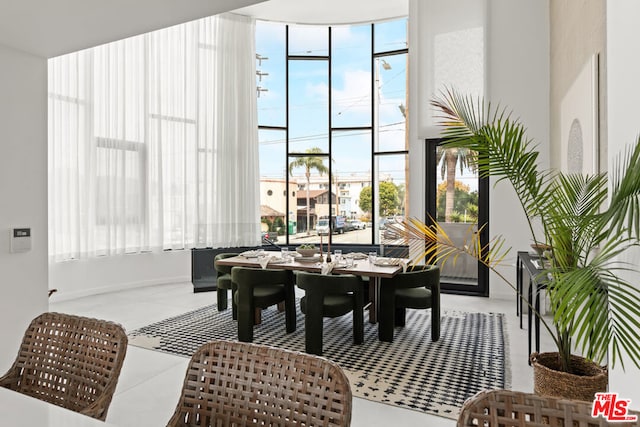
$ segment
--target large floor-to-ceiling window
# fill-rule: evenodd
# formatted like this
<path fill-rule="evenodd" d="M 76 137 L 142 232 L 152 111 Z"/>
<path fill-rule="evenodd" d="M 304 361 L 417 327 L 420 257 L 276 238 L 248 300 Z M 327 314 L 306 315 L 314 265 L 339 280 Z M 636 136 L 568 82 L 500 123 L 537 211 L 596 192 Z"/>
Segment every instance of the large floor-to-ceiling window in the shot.
<path fill-rule="evenodd" d="M 334 243 L 375 244 L 385 241 L 392 243 L 395 236 L 385 234 L 386 224 L 404 215 L 408 211 L 407 170 L 408 159 L 407 116 L 408 95 L 407 86 L 407 19 L 398 19 L 379 23 L 339 26 L 292 25 L 258 21 L 256 25 L 256 72 L 260 150 L 261 218 L 263 230 L 276 237 L 279 243 L 317 243 L 331 239 Z"/>
<path fill-rule="evenodd" d="M 57 261 L 91 257 L 198 247 L 221 247 L 255 245 L 260 242 L 259 217 L 257 127 L 255 89 L 255 27 L 253 20 L 235 14 L 207 18 L 51 59 L 49 63 L 49 241 L 51 258 Z"/>

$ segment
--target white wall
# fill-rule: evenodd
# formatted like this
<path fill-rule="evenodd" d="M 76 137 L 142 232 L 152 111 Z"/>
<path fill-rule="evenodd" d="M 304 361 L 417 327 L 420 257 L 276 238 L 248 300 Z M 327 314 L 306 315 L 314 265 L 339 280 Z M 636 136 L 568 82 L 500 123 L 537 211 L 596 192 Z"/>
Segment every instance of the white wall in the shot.
<path fill-rule="evenodd" d="M 529 136 L 539 142 L 540 162 L 543 169 L 549 166 L 549 6 L 548 0 L 535 1 L 525 0 L 489 0 L 486 9 L 486 87 L 485 98 L 493 103 L 497 102 L 510 108 L 526 125 Z M 430 82 L 423 70 L 428 69 L 429 46 L 427 34 L 431 11 L 446 8 L 453 12 L 463 10 L 466 0 L 431 2 L 412 0 L 410 4 L 410 80 L 411 90 L 410 109 L 413 119 L 410 123 L 411 216 L 422 218 L 424 214 L 424 138 L 438 136 L 430 121 L 430 108 L 428 104 L 431 94 Z M 490 236 L 503 235 L 507 240 L 507 245 L 513 248 L 511 259 L 505 261 L 503 273 L 515 284 L 515 251 L 528 250 L 531 239 L 522 211 L 511 189 L 503 185 L 490 188 Z M 515 299 L 515 292 L 492 274 L 490 281 L 490 293 L 492 298 Z"/>
<path fill-rule="evenodd" d="M 49 286 L 58 290 L 52 297 L 52 301 L 69 299 L 101 293 L 152 285 L 191 281 L 191 250 L 181 250 L 158 253 L 148 253 L 86 259 L 54 263 L 49 266 Z"/>
<path fill-rule="evenodd" d="M 488 39 L 487 99 L 494 103 L 500 103 L 513 111 L 515 116 L 520 118 L 527 129 L 528 136 L 538 142 L 539 160 L 542 168 L 549 168 L 549 63 L 550 59 L 549 36 L 549 0 L 536 1 L 522 0 L 489 0 Z M 501 271 L 515 284 L 515 259 L 517 250 L 529 250 L 529 244 L 533 242 L 522 211 L 511 189 L 501 183 L 496 187 L 490 187 L 490 235 L 501 235 L 505 237 L 507 246 L 512 248 L 511 258 Z M 514 291 L 494 276 L 491 277 L 491 297 L 515 299 Z"/>
<path fill-rule="evenodd" d="M 46 94 L 47 68 L 45 59 L 0 46 L 0 343 L 0 372 L 5 372 L 14 359 L 24 332 L 30 320 L 47 309 L 47 120 L 47 107 Z M 32 250 L 25 253 L 10 253 L 9 231 L 10 227 L 30 227 L 32 231 Z"/>
<path fill-rule="evenodd" d="M 640 28 L 637 24 L 640 19 L 640 3 L 634 0 L 616 0 L 607 2 L 607 38 L 608 134 L 609 171 L 613 169 L 613 162 L 618 154 L 624 151 L 627 145 L 635 141 L 640 133 L 640 106 L 637 101 L 640 97 L 640 83 L 637 78 L 640 74 L 640 59 L 636 53 L 640 50 Z M 627 362 L 625 371 L 618 365 L 610 371 L 609 390 L 620 394 L 620 398 L 631 399 L 633 408 L 640 409 L 640 390 L 636 384 L 640 376 L 640 371 Z M 640 263 L 640 251 L 627 251 L 623 260 L 637 267 Z M 640 278 L 637 274 L 627 278 L 632 283 L 640 283 Z"/>

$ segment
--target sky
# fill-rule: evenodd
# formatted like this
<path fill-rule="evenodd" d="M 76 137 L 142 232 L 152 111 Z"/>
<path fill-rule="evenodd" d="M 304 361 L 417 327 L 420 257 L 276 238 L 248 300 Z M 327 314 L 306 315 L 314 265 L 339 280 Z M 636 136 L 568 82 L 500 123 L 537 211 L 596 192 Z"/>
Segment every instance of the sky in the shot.
<path fill-rule="evenodd" d="M 332 127 L 371 127 L 372 100 L 371 24 L 347 26 L 335 26 L 331 28 L 332 46 Z M 329 77 L 329 63 L 325 60 L 290 61 L 289 73 L 290 103 L 289 118 L 290 152 L 303 152 L 310 147 L 319 147 L 325 152 L 329 151 L 328 127 Z M 258 100 L 259 125 L 285 126 L 286 75 L 285 36 L 284 24 L 258 22 L 256 30 L 256 50 L 258 54 L 269 59 L 256 62 L 259 72 L 268 74 L 257 77 L 257 84 L 267 91 L 261 91 Z M 407 57 L 401 54 L 374 61 L 373 73 L 379 77 L 374 85 L 380 100 L 375 107 L 379 112 L 379 134 L 378 151 L 394 151 L 405 150 L 404 118 L 400 106 L 407 103 L 405 98 L 407 79 L 406 71 Z M 332 152 L 333 156 L 332 171 L 335 175 L 371 173 L 371 128 L 334 132 Z M 327 27 L 292 25 L 289 30 L 290 50 L 291 55 L 327 56 L 329 52 L 329 31 Z M 284 178 L 286 169 L 284 131 L 261 131 L 261 176 Z M 376 24 L 374 48 L 376 52 L 389 51 L 406 48 L 406 19 Z M 380 171 L 391 175 L 397 183 L 404 182 L 404 154 L 386 157 L 380 161 Z"/>

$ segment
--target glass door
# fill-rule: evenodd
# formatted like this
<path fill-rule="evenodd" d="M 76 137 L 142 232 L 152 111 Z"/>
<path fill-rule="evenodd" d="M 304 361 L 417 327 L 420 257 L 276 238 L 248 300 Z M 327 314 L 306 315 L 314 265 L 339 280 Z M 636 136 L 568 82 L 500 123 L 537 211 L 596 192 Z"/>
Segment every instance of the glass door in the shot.
<path fill-rule="evenodd" d="M 480 178 L 475 167 L 475 153 L 464 149 L 454 148 L 443 148 L 440 139 L 427 139 L 426 144 L 427 159 L 426 188 L 427 211 L 425 217 L 427 222 L 434 218 L 456 245 L 462 246 L 480 234 L 481 245 L 484 247 L 488 242 L 489 237 L 488 210 L 488 178 Z M 462 254 L 455 259 L 451 258 L 441 266 L 441 287 L 448 292 L 488 296 L 488 269 L 471 256 Z"/>

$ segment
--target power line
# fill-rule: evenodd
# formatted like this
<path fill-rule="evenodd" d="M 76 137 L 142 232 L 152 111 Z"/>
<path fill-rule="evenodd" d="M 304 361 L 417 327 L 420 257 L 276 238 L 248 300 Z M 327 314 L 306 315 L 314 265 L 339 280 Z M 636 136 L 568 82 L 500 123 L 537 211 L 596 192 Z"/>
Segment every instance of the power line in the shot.
<path fill-rule="evenodd" d="M 293 138 L 289 138 L 289 142 L 299 142 L 328 139 L 328 134 L 315 134 L 313 135 L 307 135 Z M 360 132 L 346 131 L 337 130 L 333 132 L 341 132 L 336 134 L 334 134 L 333 138 L 341 138 L 354 136 L 367 135 L 371 133 L 371 131 L 364 131 Z M 260 141 L 260 145 L 271 145 L 283 143 L 287 140 L 285 139 L 279 139 L 273 140 Z M 385 125 L 381 125 L 380 128 L 387 127 L 396 126 L 405 123 L 404 121 Z M 404 129 L 381 129 L 380 133 L 392 132 L 397 131 L 401 131 Z"/>

